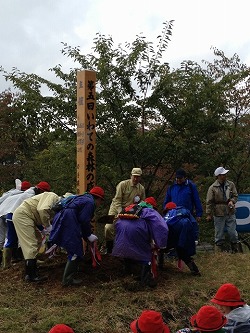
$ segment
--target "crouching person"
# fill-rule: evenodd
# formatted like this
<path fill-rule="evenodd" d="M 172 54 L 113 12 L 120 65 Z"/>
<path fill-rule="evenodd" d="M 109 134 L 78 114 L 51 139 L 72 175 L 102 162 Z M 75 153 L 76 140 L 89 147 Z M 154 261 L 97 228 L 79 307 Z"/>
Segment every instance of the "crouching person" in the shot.
<path fill-rule="evenodd" d="M 118 215 L 118 219 L 115 225 L 116 233 L 115 242 L 112 254 L 114 256 L 122 258 L 127 262 L 131 260 L 141 264 L 140 286 L 145 287 L 145 286 L 154 287 L 156 286 L 156 282 L 152 273 L 152 267 L 151 263 L 152 257 L 152 243 L 158 248 L 166 247 L 168 235 L 168 227 L 161 215 L 155 210 L 157 204 L 154 197 L 146 198 L 146 199 L 138 204 L 133 204 L 127 207 Z"/>
<path fill-rule="evenodd" d="M 65 249 L 68 254 L 68 259 L 64 271 L 62 282 L 63 286 L 76 285 L 80 284 L 83 281 L 80 279 L 76 279 L 75 276 L 78 271 L 78 264 L 84 255 L 83 240 L 91 242 L 95 242 L 98 238 L 91 232 L 91 220 L 93 220 L 95 208 L 99 206 L 104 201 L 104 191 L 101 187 L 95 186 L 89 192 L 82 195 L 76 195 L 71 197 L 64 206 L 55 216 L 53 220 L 52 229 L 50 236 L 50 240 L 51 244 L 55 244 Z"/>
<path fill-rule="evenodd" d="M 197 238 L 198 227 L 196 219 L 192 215 L 189 210 L 181 206 L 177 207 L 175 203 L 169 201 L 166 205 L 163 215 L 169 230 L 167 249 L 175 248 L 178 257 L 179 269 L 182 261 L 187 265 L 193 275 L 201 276 L 199 270 L 192 257 L 192 256 L 196 254 L 196 246 L 195 241 Z M 164 254 L 161 249 L 159 257 L 159 268 L 162 269 L 164 262 Z"/>
<path fill-rule="evenodd" d="M 36 195 L 28 199 L 24 200 L 22 204 L 14 211 L 13 217 L 13 221 L 25 261 L 25 280 L 29 282 L 39 282 L 47 279 L 38 275 L 37 266 L 37 256 L 42 243 L 42 237 L 45 232 L 45 227 L 48 231 L 51 227 L 52 213 L 51 208 L 59 199 L 58 195 L 52 192 L 44 192 L 44 193 Z"/>

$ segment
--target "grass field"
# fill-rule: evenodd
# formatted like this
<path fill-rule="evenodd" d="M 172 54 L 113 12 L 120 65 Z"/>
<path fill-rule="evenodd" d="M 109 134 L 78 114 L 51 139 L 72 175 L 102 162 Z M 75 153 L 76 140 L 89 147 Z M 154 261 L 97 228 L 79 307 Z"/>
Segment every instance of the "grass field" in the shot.
<path fill-rule="evenodd" d="M 180 272 L 177 268 L 175 261 L 166 261 L 164 271 L 159 272 L 158 285 L 155 289 L 133 292 L 127 290 L 126 286 L 134 281 L 133 276 L 123 277 L 122 270 L 122 263 L 118 260 L 109 255 L 104 255 L 100 266 L 94 270 L 86 258 L 82 266 L 83 272 L 78 274 L 84 279 L 82 285 L 77 287 L 61 287 L 61 280 L 67 255 L 63 252 L 56 257 L 46 261 L 40 268 L 41 274 L 48 275 L 48 281 L 41 284 L 30 284 L 23 281 L 23 261 L 0 273 L 0 333 L 47 333 L 52 326 L 57 323 L 65 323 L 72 327 L 76 333 L 130 333 L 129 325 L 132 320 L 139 316 L 143 309 L 152 309 L 162 312 L 172 332 L 189 325 L 189 319 L 202 305 L 207 304 L 218 288 L 222 283 L 229 282 L 236 284 L 242 292 L 242 296 L 246 301 L 250 299 L 250 253 L 239 254 L 219 253 L 202 251 L 197 253 L 195 260 L 201 271 L 202 277 L 191 276 L 187 268 Z"/>

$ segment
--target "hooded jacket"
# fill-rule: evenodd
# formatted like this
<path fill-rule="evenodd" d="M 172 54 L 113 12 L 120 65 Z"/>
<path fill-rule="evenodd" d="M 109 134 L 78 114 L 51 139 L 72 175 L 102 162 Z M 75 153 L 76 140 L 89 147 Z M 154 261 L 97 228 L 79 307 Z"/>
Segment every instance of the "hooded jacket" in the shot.
<path fill-rule="evenodd" d="M 152 255 L 152 249 L 151 244 L 153 240 L 157 248 L 162 248 L 167 246 L 168 234 L 168 227 L 163 218 L 159 213 L 152 208 L 143 208 L 139 218 L 135 219 L 119 218 L 115 224 L 116 234 L 115 242 L 112 254 L 114 256 L 140 261 L 145 261 L 150 262 Z"/>
<path fill-rule="evenodd" d="M 50 234 L 50 241 L 55 244 L 66 249 L 69 255 L 76 255 L 80 257 L 84 256 L 82 239 L 87 239 L 91 234 L 91 221 L 94 216 L 94 212 L 96 208 L 94 199 L 91 194 L 85 194 L 83 195 L 77 195 L 65 205 L 65 207 L 56 214 L 53 220 L 52 226 L 52 230 Z"/>
<path fill-rule="evenodd" d="M 250 331 L 250 306 L 246 305 L 244 305 L 233 310 L 228 314 L 226 316 L 228 320 L 228 321 L 224 328 L 227 333 L 249 333 Z"/>

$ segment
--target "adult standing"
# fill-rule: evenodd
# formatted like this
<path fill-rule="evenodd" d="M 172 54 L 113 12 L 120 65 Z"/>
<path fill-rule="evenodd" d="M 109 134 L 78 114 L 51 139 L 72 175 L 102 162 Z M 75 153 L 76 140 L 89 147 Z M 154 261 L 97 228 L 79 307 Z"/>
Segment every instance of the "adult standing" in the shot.
<path fill-rule="evenodd" d="M 229 171 L 223 167 L 218 167 L 214 172 L 216 179 L 214 183 L 210 186 L 207 192 L 206 203 L 206 207 L 207 221 L 214 221 L 215 233 L 215 244 L 221 252 L 225 249 L 225 229 L 227 230 L 229 238 L 231 243 L 231 247 L 233 252 L 239 252 L 240 248 L 238 241 L 238 234 L 236 228 L 235 204 L 238 198 L 238 195 L 235 184 L 231 181 L 227 180 L 227 175 Z"/>
<path fill-rule="evenodd" d="M 100 186 L 95 186 L 87 193 L 70 197 L 69 198 L 63 209 L 56 214 L 53 220 L 52 229 L 50 235 L 50 242 L 66 249 L 68 255 L 68 259 L 64 271 L 62 284 L 65 286 L 78 284 L 83 281 L 74 278 L 78 268 L 78 262 L 84 255 L 83 240 L 93 242 L 97 240 L 97 236 L 92 233 L 91 221 L 93 218 L 95 209 L 104 201 L 104 191 Z"/>
<path fill-rule="evenodd" d="M 37 256 L 42 243 L 42 236 L 45 232 L 45 228 L 50 231 L 51 226 L 52 212 L 51 208 L 59 199 L 58 195 L 52 192 L 45 192 L 26 199 L 14 212 L 13 217 L 13 221 L 23 254 L 25 261 L 25 269 L 26 273 L 25 280 L 29 282 L 39 282 L 44 280 L 46 278 L 38 276 L 37 267 Z"/>
<path fill-rule="evenodd" d="M 121 181 L 116 188 L 116 193 L 112 201 L 108 214 L 115 217 L 122 211 L 122 209 L 134 203 L 138 203 L 145 199 L 145 190 L 144 186 L 140 183 L 142 174 L 142 170 L 139 168 L 133 168 L 131 172 L 131 178 L 126 180 Z M 105 236 L 107 251 L 109 253 L 113 252 L 112 251 L 115 234 L 114 221 L 113 224 L 109 223 L 105 225 Z"/>
<path fill-rule="evenodd" d="M 196 184 L 189 179 L 187 177 L 186 171 L 183 169 L 177 169 L 175 176 L 175 181 L 172 185 L 168 187 L 164 201 L 163 205 L 163 209 L 165 209 L 166 204 L 170 202 L 174 202 L 177 206 L 181 206 L 189 210 L 192 215 L 196 218 L 197 222 L 200 222 L 203 212 L 202 204 L 199 195 Z"/>

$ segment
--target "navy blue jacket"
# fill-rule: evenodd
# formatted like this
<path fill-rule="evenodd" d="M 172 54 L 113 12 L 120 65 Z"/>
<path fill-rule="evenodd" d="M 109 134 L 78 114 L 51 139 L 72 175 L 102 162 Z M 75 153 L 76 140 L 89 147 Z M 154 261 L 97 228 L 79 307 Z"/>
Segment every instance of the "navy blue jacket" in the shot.
<path fill-rule="evenodd" d="M 91 233 L 91 221 L 94 215 L 95 207 L 94 197 L 90 194 L 76 195 L 63 209 L 56 214 L 53 220 L 52 226 L 52 230 L 50 234 L 50 241 L 55 244 L 67 250 L 68 254 L 73 256 L 75 254 L 81 257 L 83 256 L 83 245 L 82 238 L 86 240 Z"/>
<path fill-rule="evenodd" d="M 165 209 L 166 204 L 169 202 L 173 202 L 178 206 L 182 206 L 189 210 L 191 214 L 197 217 L 201 217 L 203 213 L 203 210 L 196 185 L 191 181 L 190 180 L 186 180 L 183 184 L 177 184 L 176 182 L 172 185 L 168 187 L 164 201 L 163 205 L 163 209 Z"/>

